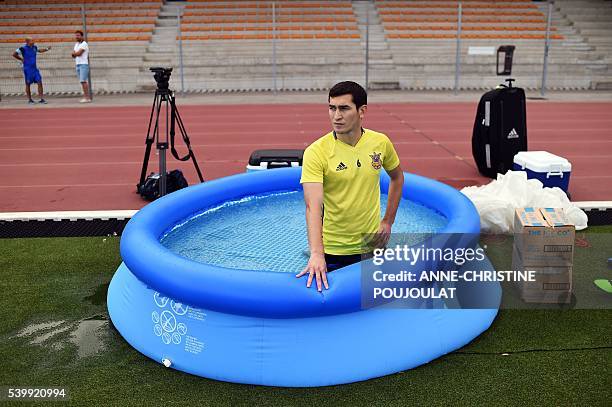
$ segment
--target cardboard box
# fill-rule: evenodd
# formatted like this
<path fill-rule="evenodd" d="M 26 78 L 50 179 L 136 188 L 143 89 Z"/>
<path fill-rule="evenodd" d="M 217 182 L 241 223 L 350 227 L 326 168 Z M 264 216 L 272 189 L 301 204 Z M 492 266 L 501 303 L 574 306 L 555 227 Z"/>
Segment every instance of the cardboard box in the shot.
<path fill-rule="evenodd" d="M 525 302 L 530 303 L 550 303 L 557 304 L 570 303 L 572 292 L 572 277 L 573 267 L 537 267 L 525 265 L 519 252 L 515 246 L 513 247 L 512 269 L 518 271 L 535 271 L 535 281 L 522 281 L 516 283 L 521 299 Z"/>
<path fill-rule="evenodd" d="M 521 255 L 524 265 L 535 267 L 571 267 L 573 263 L 575 232 L 575 227 L 570 224 L 562 208 L 521 208 L 515 210 L 514 235 L 514 245 Z"/>
<path fill-rule="evenodd" d="M 573 260 L 575 233 L 575 227 L 570 224 L 562 208 L 520 208 L 515 211 L 515 231 L 512 264 L 513 270 L 534 270 L 536 274 L 536 282 L 521 282 L 517 284 L 521 297 L 525 302 L 550 303 L 567 303 L 571 302 Z"/>

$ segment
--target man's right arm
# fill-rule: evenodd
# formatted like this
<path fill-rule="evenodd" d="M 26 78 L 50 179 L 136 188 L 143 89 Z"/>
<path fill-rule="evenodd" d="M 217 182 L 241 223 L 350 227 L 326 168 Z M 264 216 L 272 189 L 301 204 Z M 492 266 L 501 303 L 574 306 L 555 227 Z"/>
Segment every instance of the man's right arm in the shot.
<path fill-rule="evenodd" d="M 300 277 L 309 273 L 307 287 L 311 286 L 313 278 L 316 279 L 317 288 L 320 292 L 323 286 L 329 288 L 326 276 L 327 269 L 325 260 L 322 233 L 323 199 L 323 184 L 316 182 L 304 182 L 303 185 L 306 209 L 307 232 L 310 251 L 310 258 L 308 264 L 304 270 L 295 277 Z"/>
<path fill-rule="evenodd" d="M 20 61 L 21 62 L 23 62 L 23 59 L 17 51 L 15 51 L 12 56 L 16 59 Z"/>

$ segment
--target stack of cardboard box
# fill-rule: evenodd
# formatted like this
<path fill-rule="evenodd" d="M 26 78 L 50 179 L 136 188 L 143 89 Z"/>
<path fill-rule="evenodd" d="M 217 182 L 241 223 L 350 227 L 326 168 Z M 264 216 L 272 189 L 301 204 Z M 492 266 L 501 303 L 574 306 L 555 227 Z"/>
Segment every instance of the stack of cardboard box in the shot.
<path fill-rule="evenodd" d="M 535 270 L 535 281 L 517 283 L 520 294 L 523 301 L 533 303 L 571 303 L 572 285 L 572 277 L 575 231 L 574 226 L 569 223 L 562 208 L 520 208 L 515 211 L 513 256 L 512 263 L 513 270 Z"/>

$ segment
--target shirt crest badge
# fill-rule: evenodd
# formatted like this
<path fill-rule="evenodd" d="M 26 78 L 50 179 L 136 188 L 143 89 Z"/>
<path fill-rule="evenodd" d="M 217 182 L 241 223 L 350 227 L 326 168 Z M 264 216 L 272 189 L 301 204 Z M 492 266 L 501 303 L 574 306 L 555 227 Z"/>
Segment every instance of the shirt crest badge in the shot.
<path fill-rule="evenodd" d="M 369 155 L 372 159 L 371 165 L 375 170 L 379 170 L 382 166 L 381 159 L 381 153 L 372 152 L 374 153 Z"/>

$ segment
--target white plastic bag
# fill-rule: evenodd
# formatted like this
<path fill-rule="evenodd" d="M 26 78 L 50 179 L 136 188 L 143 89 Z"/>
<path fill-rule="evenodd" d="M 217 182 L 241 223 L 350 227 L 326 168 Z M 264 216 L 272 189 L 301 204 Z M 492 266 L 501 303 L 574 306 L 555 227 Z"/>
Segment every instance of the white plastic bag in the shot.
<path fill-rule="evenodd" d="M 565 193 L 559 188 L 544 188 L 542 183 L 536 179 L 528 179 L 525 171 L 508 171 L 505 175 L 498 174 L 497 180 L 493 180 L 488 185 L 467 187 L 461 190 L 475 205 L 480 215 L 482 231 L 496 233 L 513 232 L 514 212 L 516 208 L 531 207 L 548 207 L 563 208 L 569 221 L 574 224 L 577 230 L 581 230 L 587 227 L 587 215 L 579 208 L 570 202 Z"/>

